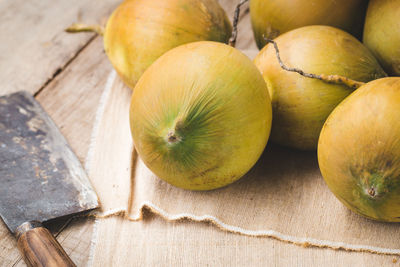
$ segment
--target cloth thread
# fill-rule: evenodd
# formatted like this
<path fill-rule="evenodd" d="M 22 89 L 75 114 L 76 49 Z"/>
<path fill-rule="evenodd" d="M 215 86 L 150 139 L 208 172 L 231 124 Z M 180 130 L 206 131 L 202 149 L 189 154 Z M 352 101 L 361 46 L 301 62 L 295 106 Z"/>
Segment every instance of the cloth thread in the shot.
<path fill-rule="evenodd" d="M 120 216 L 130 221 L 137 222 L 143 219 L 144 210 L 148 210 L 153 214 L 157 215 L 168 221 L 187 220 L 197 222 L 208 222 L 224 231 L 248 236 L 270 238 L 278 240 L 307 248 L 310 247 L 327 248 L 337 250 L 342 250 L 354 252 L 366 252 L 374 254 L 387 255 L 395 255 L 400 256 L 400 249 L 394 249 L 375 246 L 325 240 L 306 237 L 301 237 L 285 234 L 281 232 L 270 229 L 252 230 L 230 224 L 214 216 L 206 214 L 200 216 L 190 213 L 180 213 L 172 214 L 155 204 L 149 201 L 143 201 L 136 206 L 136 214 L 130 215 L 130 203 L 133 200 L 128 200 L 127 207 L 114 208 L 101 212 L 97 212 L 90 214 L 96 219 L 90 254 L 89 262 L 93 262 L 93 255 L 97 242 L 98 235 L 97 233 L 98 229 L 97 225 L 100 219 L 105 219 L 114 216 Z M 90 175 L 90 166 L 93 155 L 93 149 L 96 145 L 96 137 L 99 131 L 99 124 L 103 115 L 106 104 L 109 100 L 111 89 L 116 76 L 114 70 L 109 76 L 102 96 L 96 118 L 96 121 L 87 158 L 87 169 Z M 134 189 L 132 186 L 129 194 L 131 199 L 134 197 Z"/>

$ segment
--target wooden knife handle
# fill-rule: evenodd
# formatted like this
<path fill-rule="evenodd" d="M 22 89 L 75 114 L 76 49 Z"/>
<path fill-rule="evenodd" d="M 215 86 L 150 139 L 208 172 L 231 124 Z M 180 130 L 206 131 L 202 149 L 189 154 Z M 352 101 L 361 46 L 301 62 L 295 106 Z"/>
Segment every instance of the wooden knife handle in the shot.
<path fill-rule="evenodd" d="M 77 267 L 72 261 L 58 242 L 49 231 L 39 222 L 26 222 L 17 228 L 16 233 L 17 241 L 17 245 L 26 263 L 30 267 Z"/>

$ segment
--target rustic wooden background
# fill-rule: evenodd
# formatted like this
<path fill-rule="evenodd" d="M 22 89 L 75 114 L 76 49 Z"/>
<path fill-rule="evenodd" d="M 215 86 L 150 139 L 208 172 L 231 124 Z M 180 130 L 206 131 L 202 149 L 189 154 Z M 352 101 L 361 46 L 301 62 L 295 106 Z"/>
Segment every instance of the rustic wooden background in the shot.
<path fill-rule="evenodd" d="M 102 37 L 90 33 L 76 34 L 65 33 L 64 29 L 74 22 L 105 24 L 108 16 L 120 1 L 112 0 L 95 1 L 91 0 L 1 0 L 0 8 L 0 95 L 22 90 L 32 93 L 57 124 L 82 163 L 84 163 L 88 148 L 95 115 L 102 91 L 109 73 L 112 69 L 103 49 Z M 75 263 L 79 266 L 87 266 L 93 225 L 93 220 L 81 219 L 74 219 L 58 236 L 59 241 Z M 0 266 L 25 266 L 16 247 L 16 242 L 0 219 Z M 219 0 L 232 19 L 235 4 L 239 1 L 229 0 Z M 239 38 L 237 48 L 255 48 L 252 38 Z M 248 22 L 241 25 L 239 29 L 249 33 L 248 12 L 243 12 L 242 17 Z"/>

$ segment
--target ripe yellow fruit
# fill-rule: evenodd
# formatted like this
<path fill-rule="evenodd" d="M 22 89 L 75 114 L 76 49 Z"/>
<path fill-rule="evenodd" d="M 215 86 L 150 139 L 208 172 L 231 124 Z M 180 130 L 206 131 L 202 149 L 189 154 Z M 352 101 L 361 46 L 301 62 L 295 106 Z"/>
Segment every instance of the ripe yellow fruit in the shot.
<path fill-rule="evenodd" d="M 318 161 L 323 176 L 328 186 L 340 201 L 352 210 L 366 217 L 382 221 L 400 222 L 400 121 L 399 117 L 400 111 L 400 78 L 390 77 L 373 81 L 363 85 L 337 106 L 327 120 L 321 132 L 318 148 Z"/>
<path fill-rule="evenodd" d="M 109 18 L 104 33 L 104 47 L 110 61 L 122 80 L 132 89 L 144 71 L 160 56 L 172 48 L 186 43 L 204 40 L 227 42 L 231 35 L 232 27 L 224 11 L 216 0 L 126 0 L 119 5 Z"/>
<path fill-rule="evenodd" d="M 210 190 L 230 184 L 245 174 L 256 162 L 263 151 L 269 136 L 272 117 L 271 103 L 265 83 L 260 73 L 250 59 L 233 47 L 220 43 L 203 41 L 180 46 L 166 53 L 147 69 L 138 82 L 133 93 L 130 112 L 131 130 L 136 150 L 147 167 L 160 178 L 177 187 L 194 190 Z"/>
<path fill-rule="evenodd" d="M 391 75 L 400 76 L 400 19 L 399 21 L 400 13 L 400 1 L 396 0 L 371 0 L 369 3 L 364 29 L 363 42 L 374 54 L 387 72 Z"/>
<path fill-rule="evenodd" d="M 324 122 L 332 110 L 347 96 L 354 90 L 344 85 L 333 84 L 302 76 L 297 73 L 290 72 L 282 69 L 279 64 L 273 46 L 269 43 L 259 52 L 254 61 L 256 65 L 260 70 L 266 82 L 271 98 L 274 116 L 271 136 L 271 140 L 283 145 L 304 150 L 316 150 L 319 134 Z M 298 68 L 309 73 L 331 75 L 340 75 L 357 81 L 366 82 L 382 77 L 386 75 L 370 51 L 351 35 L 339 29 L 327 26 L 307 26 L 286 33 L 275 39 L 279 47 L 282 60 L 287 66 Z"/>
<path fill-rule="evenodd" d="M 365 0 L 338 0 L 334 1 L 318 0 L 250 0 L 250 12 L 253 30 L 256 41 L 259 48 L 263 48 L 266 43 L 263 37 L 264 34 L 266 38 L 272 39 L 281 34 L 300 27 L 312 25 L 325 25 L 337 27 L 350 32 L 356 36 L 361 36 L 363 20 L 367 3 Z"/>

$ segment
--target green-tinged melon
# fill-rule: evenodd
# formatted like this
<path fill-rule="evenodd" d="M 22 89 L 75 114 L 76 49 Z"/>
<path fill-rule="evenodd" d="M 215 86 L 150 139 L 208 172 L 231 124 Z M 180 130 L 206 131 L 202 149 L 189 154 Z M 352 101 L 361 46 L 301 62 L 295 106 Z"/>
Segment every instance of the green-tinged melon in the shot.
<path fill-rule="evenodd" d="M 364 0 L 337 0 L 333 1 L 319 0 L 250 0 L 250 13 L 253 30 L 256 41 L 259 48 L 263 48 L 266 43 L 263 37 L 272 39 L 281 34 L 300 27 L 311 25 L 325 25 L 337 27 L 347 31 L 358 37 L 361 37 L 362 28 L 365 11 L 368 1 Z"/>
<path fill-rule="evenodd" d="M 375 220 L 394 222 L 400 222 L 400 121 L 399 117 L 400 111 L 400 77 L 389 77 L 370 82 L 358 89 L 341 103 L 332 113 L 327 120 L 321 132 L 318 148 L 318 161 L 323 176 L 328 186 L 339 200 L 352 210 L 362 215 Z"/>
<path fill-rule="evenodd" d="M 216 0 L 126 0 L 119 5 L 109 18 L 104 33 L 104 47 L 109 59 L 119 75 L 126 84 L 133 89 L 136 83 L 144 71 L 161 55 L 173 48 L 186 43 L 204 40 L 218 41 L 226 43 L 231 35 L 232 27 L 224 11 Z"/>
<path fill-rule="evenodd" d="M 147 167 L 160 178 L 177 187 L 194 190 L 210 190 L 230 184 L 244 175 L 255 163 L 261 155 L 269 137 L 272 117 L 271 104 L 265 81 L 254 64 L 243 54 L 234 48 L 221 43 L 203 41 L 180 46 L 166 53 L 147 69 L 138 82 L 133 93 L 130 114 L 131 129 L 135 147 Z"/>
<path fill-rule="evenodd" d="M 373 53 L 389 75 L 400 76 L 400 1 L 396 0 L 370 0 L 365 23 L 363 41 L 364 43 Z"/>
<path fill-rule="evenodd" d="M 272 44 L 267 44 L 259 53 L 254 61 L 265 79 L 271 98 L 274 116 L 271 135 L 271 140 L 283 145 L 304 150 L 316 150 L 319 134 L 324 122 L 332 110 L 347 96 L 354 90 L 344 85 L 331 84 L 315 79 L 304 77 L 296 73 L 283 70 L 279 64 Z M 309 73 L 331 75 L 340 75 L 357 81 L 366 82 L 385 76 L 384 72 L 377 61 L 368 49 L 355 38 L 349 34 L 339 29 L 327 26 L 307 26 L 286 33 L 275 39 L 279 47 L 282 60 L 288 67 L 295 67 Z"/>

